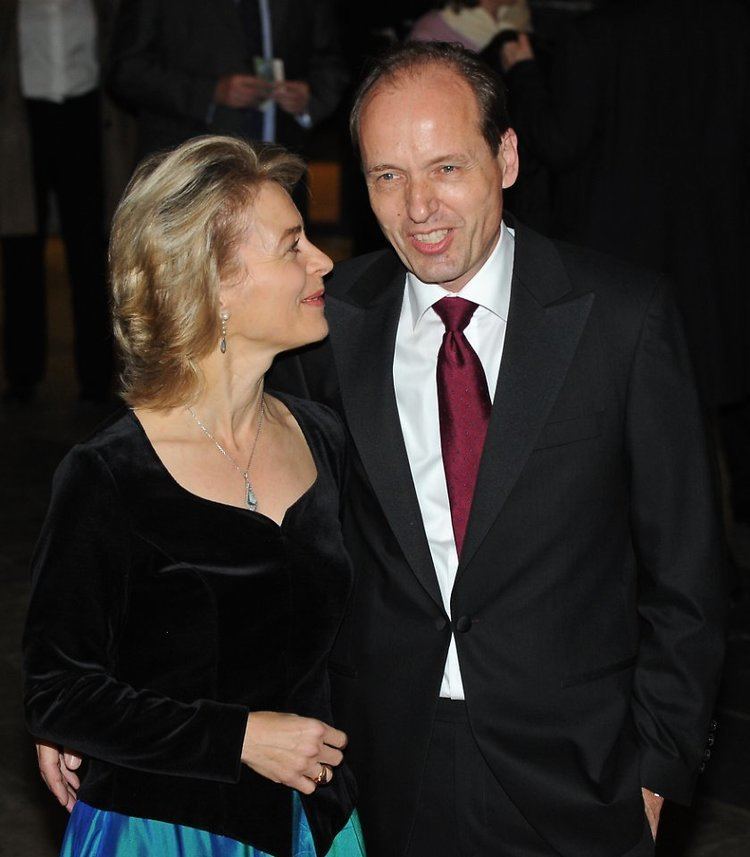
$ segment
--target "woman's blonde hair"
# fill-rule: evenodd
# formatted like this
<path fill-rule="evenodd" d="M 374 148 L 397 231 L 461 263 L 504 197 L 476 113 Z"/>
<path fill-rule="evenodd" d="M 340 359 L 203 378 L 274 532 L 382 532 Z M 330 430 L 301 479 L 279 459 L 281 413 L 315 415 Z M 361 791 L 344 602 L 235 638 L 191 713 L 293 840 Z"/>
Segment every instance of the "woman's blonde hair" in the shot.
<path fill-rule="evenodd" d="M 305 170 L 302 160 L 278 147 L 255 147 L 235 138 L 216 136 L 196 137 L 172 150 L 149 157 L 138 166 L 114 215 L 109 255 L 114 329 L 122 364 L 122 396 L 132 406 L 167 408 L 189 403 L 204 383 L 196 362 L 216 348 L 220 335 L 219 302 L 220 284 L 236 275 L 238 241 L 250 224 L 253 201 L 263 182 L 275 182 L 290 192 Z"/>

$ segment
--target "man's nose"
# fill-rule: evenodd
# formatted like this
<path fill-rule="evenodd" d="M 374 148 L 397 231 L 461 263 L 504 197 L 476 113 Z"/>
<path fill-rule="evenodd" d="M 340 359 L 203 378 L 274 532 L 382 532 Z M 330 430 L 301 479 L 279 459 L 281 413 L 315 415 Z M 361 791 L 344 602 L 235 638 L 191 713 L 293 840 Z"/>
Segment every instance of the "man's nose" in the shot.
<path fill-rule="evenodd" d="M 407 192 L 407 211 L 411 220 L 416 223 L 425 223 L 439 206 L 431 181 L 425 179 L 409 181 Z"/>

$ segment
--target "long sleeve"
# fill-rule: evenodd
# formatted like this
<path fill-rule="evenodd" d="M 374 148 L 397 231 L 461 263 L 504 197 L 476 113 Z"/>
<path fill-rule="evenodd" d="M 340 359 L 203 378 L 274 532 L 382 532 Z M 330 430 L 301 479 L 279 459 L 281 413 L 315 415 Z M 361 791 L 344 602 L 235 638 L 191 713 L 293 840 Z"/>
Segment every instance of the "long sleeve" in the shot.
<path fill-rule="evenodd" d="M 76 446 L 59 467 L 54 480 L 51 503 L 33 561 L 33 588 L 24 638 L 25 703 L 28 729 L 38 738 L 69 746 L 88 756 L 143 771 L 227 782 L 238 781 L 241 767 L 240 756 L 247 716 L 245 707 L 202 699 L 190 703 L 180 702 L 147 689 L 133 687 L 117 679 L 118 640 L 128 609 L 129 576 L 133 573 L 133 535 L 114 480 L 104 461 L 93 448 Z"/>
<path fill-rule="evenodd" d="M 115 97 L 140 109 L 147 109 L 161 114 L 174 115 L 201 123 L 206 121 L 207 111 L 212 101 L 218 75 L 207 72 L 203 74 L 169 63 L 164 44 L 164 31 L 175 23 L 171 19 L 166 21 L 161 0 L 128 0 L 120 5 L 113 29 L 106 72 L 107 85 Z"/>
<path fill-rule="evenodd" d="M 627 410 L 627 450 L 630 460 L 632 525 L 639 568 L 638 608 L 642 627 L 633 693 L 633 712 L 641 746 L 641 784 L 679 802 L 689 802 L 703 755 L 723 659 L 727 585 L 722 550 L 716 490 L 703 420 L 676 307 L 663 287 L 656 288 L 646 316 L 630 376 Z"/>

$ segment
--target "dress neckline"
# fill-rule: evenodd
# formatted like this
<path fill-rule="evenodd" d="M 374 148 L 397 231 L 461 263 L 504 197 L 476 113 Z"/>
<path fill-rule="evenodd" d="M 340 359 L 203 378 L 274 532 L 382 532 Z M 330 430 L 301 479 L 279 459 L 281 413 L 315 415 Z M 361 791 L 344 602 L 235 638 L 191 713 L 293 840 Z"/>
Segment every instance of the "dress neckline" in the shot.
<path fill-rule="evenodd" d="M 305 502 L 313 494 L 320 482 L 320 470 L 314 444 L 303 419 L 291 404 L 288 397 L 275 391 L 266 391 L 269 395 L 281 401 L 287 408 L 300 429 L 313 461 L 316 471 L 315 479 L 308 488 L 287 507 L 280 523 L 262 512 L 241 507 L 204 497 L 191 491 L 179 482 L 168 469 L 160 457 L 133 408 L 128 408 L 127 413 L 143 441 L 149 455 L 161 474 L 183 495 L 208 506 L 222 509 L 233 510 L 242 515 L 248 515 L 262 522 L 266 522 L 275 529 L 282 530 L 287 522 L 289 515 Z"/>

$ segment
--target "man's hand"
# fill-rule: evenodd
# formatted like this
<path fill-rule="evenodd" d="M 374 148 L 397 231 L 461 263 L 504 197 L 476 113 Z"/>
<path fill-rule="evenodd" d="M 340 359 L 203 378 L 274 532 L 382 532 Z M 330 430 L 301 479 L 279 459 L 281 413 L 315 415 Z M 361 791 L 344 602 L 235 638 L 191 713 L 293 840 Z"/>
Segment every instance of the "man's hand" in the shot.
<path fill-rule="evenodd" d="M 44 782 L 59 802 L 63 806 L 70 812 L 77 801 L 77 791 L 80 786 L 80 781 L 75 771 L 80 767 L 82 760 L 80 756 L 68 750 L 60 751 L 58 747 L 45 742 L 36 743 L 39 770 Z"/>
<path fill-rule="evenodd" d="M 304 81 L 284 81 L 275 85 L 273 91 L 275 100 L 283 110 L 295 116 L 301 115 L 307 112 L 309 106 L 311 93 L 309 84 Z"/>
<path fill-rule="evenodd" d="M 248 718 L 242 752 L 242 762 L 263 776 L 307 794 L 314 792 L 316 787 L 315 779 L 321 772 L 321 765 L 329 766 L 327 783 L 333 774 L 331 770 L 342 762 L 347 739 L 345 733 L 315 719 L 290 714 L 273 712 L 252 712 Z"/>
<path fill-rule="evenodd" d="M 535 57 L 528 34 L 520 33 L 517 40 L 512 40 L 504 42 L 501 47 L 500 54 L 500 60 L 503 71 L 507 72 L 518 63 L 527 60 L 533 60 Z"/>
<path fill-rule="evenodd" d="M 642 792 L 646 816 L 648 820 L 653 838 L 656 840 L 657 833 L 661 811 L 664 803 L 664 798 L 645 788 L 642 788 Z"/>
<path fill-rule="evenodd" d="M 232 74 L 222 76 L 218 81 L 214 93 L 214 102 L 225 107 L 243 109 L 251 107 L 257 107 L 264 101 L 270 97 L 272 92 L 272 85 L 266 80 L 246 74 Z"/>

